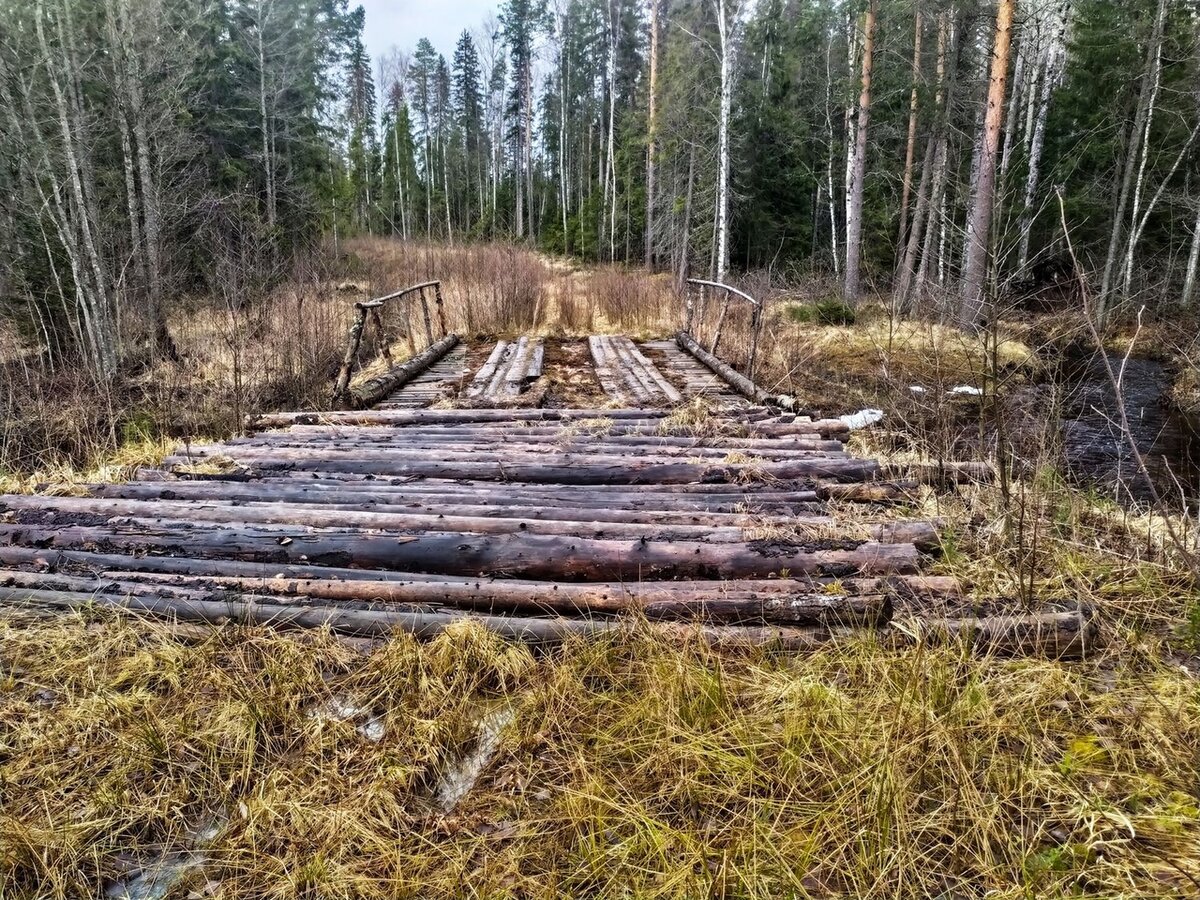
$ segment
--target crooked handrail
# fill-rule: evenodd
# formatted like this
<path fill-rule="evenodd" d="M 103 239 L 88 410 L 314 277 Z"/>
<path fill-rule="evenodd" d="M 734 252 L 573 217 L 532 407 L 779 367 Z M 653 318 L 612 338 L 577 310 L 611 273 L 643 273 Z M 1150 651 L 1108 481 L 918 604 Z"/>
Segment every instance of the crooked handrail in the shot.
<path fill-rule="evenodd" d="M 725 292 L 724 299 L 713 338 L 708 351 L 712 355 L 716 355 L 731 297 L 736 296 L 750 303 L 752 308 L 751 319 L 751 345 L 748 378 L 753 382 L 755 372 L 758 342 L 762 323 L 762 302 L 736 287 L 716 281 L 688 277 L 685 282 L 689 285 L 714 288 Z M 695 311 L 691 293 L 685 294 L 687 315 L 685 332 L 692 334 Z"/>
<path fill-rule="evenodd" d="M 433 345 L 435 340 L 426 290 L 432 288 L 434 293 L 436 314 L 441 338 L 445 338 L 447 333 L 440 279 L 413 285 L 367 301 L 355 301 L 355 317 L 350 328 L 345 352 L 333 393 L 333 402 L 337 403 L 348 395 L 349 385 L 357 358 L 368 316 L 375 325 L 381 341 L 382 351 L 390 366 L 393 365 L 390 349 L 385 337 L 383 321 L 380 311 L 387 303 L 416 295 L 420 298 L 427 346 Z M 410 355 L 415 355 L 416 350 L 412 335 L 410 298 L 405 307 L 407 323 L 406 334 Z"/>

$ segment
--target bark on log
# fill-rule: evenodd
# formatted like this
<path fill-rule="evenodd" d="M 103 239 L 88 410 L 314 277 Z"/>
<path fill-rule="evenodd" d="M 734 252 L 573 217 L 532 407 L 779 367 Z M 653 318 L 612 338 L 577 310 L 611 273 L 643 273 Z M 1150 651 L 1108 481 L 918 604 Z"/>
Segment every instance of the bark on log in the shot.
<path fill-rule="evenodd" d="M 769 534 L 774 539 L 802 541 L 812 539 L 806 532 L 833 530 L 834 520 L 827 516 L 800 516 L 752 521 L 745 525 L 639 523 L 577 519 L 532 519 L 510 516 L 461 516 L 373 510 L 338 509 L 327 506 L 279 503 L 237 504 L 217 502 L 155 501 L 22 495 L 0 495 L 0 513 L 19 510 L 27 523 L 31 516 L 47 526 L 73 515 L 113 517 L 126 524 L 158 528 L 173 527 L 185 530 L 194 521 L 237 526 L 244 524 L 277 524 L 321 528 L 354 528 L 400 532 L 457 532 L 473 534 L 517 534 L 574 536 L 610 540 L 627 539 L 643 541 L 696 541 L 712 543 L 739 543 L 757 540 L 761 534 Z M 878 543 L 912 543 L 920 549 L 931 549 L 939 545 L 938 525 L 928 521 L 898 521 L 864 526 L 863 531 Z"/>
<path fill-rule="evenodd" d="M 234 460 L 250 464 L 257 473 L 293 471 L 452 479 L 474 479 L 564 484 L 727 483 L 784 481 L 803 478 L 821 478 L 845 482 L 872 481 L 879 473 L 879 464 L 873 460 L 847 459 L 813 459 L 743 464 L 630 460 L 622 457 L 561 455 L 547 462 L 530 462 L 527 455 L 506 457 L 496 454 L 490 459 L 452 459 L 406 458 L 394 453 L 367 454 L 368 458 L 338 458 L 333 454 L 289 454 L 283 451 L 269 455 L 236 454 Z M 194 467 L 196 458 L 172 456 L 163 461 L 165 466 Z"/>
<path fill-rule="evenodd" d="M 690 354 L 723 380 L 738 393 L 755 403 L 765 405 L 769 404 L 786 409 L 794 409 L 796 404 L 795 398 L 784 396 L 773 396 L 736 371 L 731 367 L 701 347 L 690 334 L 682 331 L 676 334 L 676 341 L 679 347 Z"/>
<path fill-rule="evenodd" d="M 436 424 L 537 422 L 542 421 L 577 421 L 583 419 L 609 419 L 623 421 L 656 421 L 668 415 L 667 411 L 651 409 L 592 409 L 550 409 L 402 410 L 386 411 L 374 410 L 318 412 L 314 411 L 299 411 L 262 414 L 248 418 L 248 426 L 253 429 L 281 428 L 297 424 L 310 425 L 379 425 L 398 426 Z"/>
<path fill-rule="evenodd" d="M 1001 615 L 985 617 L 918 621 L 917 632 L 922 639 L 935 643 L 966 641 L 975 651 L 1006 656 L 1040 656 L 1055 659 L 1082 659 L 1095 652 L 1101 644 L 1101 630 L 1094 611 L 1090 606 L 1082 605 L 1073 611 L 1036 613 L 1025 615 Z"/>
<path fill-rule="evenodd" d="M 700 639 L 718 646 L 735 645 L 770 646 L 783 650 L 809 650 L 827 643 L 833 634 L 823 629 L 733 626 L 700 626 L 657 623 L 635 625 L 611 619 L 523 618 L 471 614 L 349 609 L 344 607 L 275 605 L 262 602 L 209 601 L 167 597 L 143 596 L 120 597 L 107 595 L 0 587 L 0 603 L 14 610 L 36 607 L 73 611 L 101 606 L 176 620 L 223 625 L 234 621 L 287 629 L 328 627 L 334 632 L 359 636 L 384 637 L 402 631 L 424 638 L 435 637 L 452 624 L 468 620 L 503 637 L 529 643 L 556 643 L 571 637 L 592 638 L 607 634 L 617 638 L 630 634 L 633 628 L 648 628 L 650 634 L 674 640 Z"/>
<path fill-rule="evenodd" d="M 0 587 L 127 596 L 159 595 L 218 601 L 246 598 L 292 597 L 306 603 L 316 599 L 376 606 L 380 603 L 433 611 L 442 606 L 484 612 L 520 612 L 541 615 L 606 616 L 637 613 L 653 620 L 729 624 L 832 626 L 878 626 L 890 620 L 892 605 L 891 595 L 880 593 L 858 595 L 742 590 L 742 582 L 725 582 L 726 591 L 712 590 L 718 583 L 705 583 L 698 591 L 655 590 L 653 584 L 596 586 L 466 581 L 419 581 L 400 583 L 383 581 L 314 579 L 302 581 L 225 576 L 204 578 L 146 573 L 119 573 L 85 576 L 0 570 Z"/>
<path fill-rule="evenodd" d="M 460 341 L 456 334 L 449 334 L 429 346 L 419 354 L 392 368 L 383 374 L 368 380 L 352 388 L 349 393 L 351 404 L 357 409 L 364 409 L 384 399 L 397 389 L 420 375 L 442 359 Z"/>
<path fill-rule="evenodd" d="M 330 529 L 308 529 L 276 525 L 230 528 L 195 525 L 192 529 L 106 526 L 47 527 L 0 524 L 0 544 L 64 549 L 119 548 L 127 552 L 152 552 L 260 562 L 297 563 L 477 576 L 489 575 L 585 581 L 682 578 L 766 578 L 783 572 L 834 576 L 912 574 L 918 569 L 918 552 L 914 545 L 851 541 L 815 541 L 808 544 L 775 540 L 728 544 L 610 540 L 534 535 L 471 535 L 431 532 L 412 535 L 376 534 Z"/>
<path fill-rule="evenodd" d="M 574 588 L 574 584 L 487 577 L 482 579 L 424 573 L 376 571 L 332 566 L 296 565 L 164 556 L 135 556 L 79 550 L 14 547 L 0 544 L 0 565 L 43 571 L 87 572 L 125 580 L 140 578 L 148 574 L 176 577 L 214 578 L 241 577 L 254 583 L 281 582 L 286 590 L 301 594 L 308 581 L 380 581 L 386 584 L 460 583 L 485 585 L 500 584 L 514 591 L 530 593 Z M 707 591 L 719 595 L 727 591 L 757 595 L 842 592 L 849 595 L 885 594 L 910 600 L 947 601 L 962 597 L 958 580 L 947 576 L 893 575 L 874 577 L 846 577 L 792 573 L 789 577 L 765 579 L 593 582 L 578 587 L 609 595 L 641 591 L 668 597 Z"/>
<path fill-rule="evenodd" d="M 386 482 L 306 482 L 298 480 L 248 481 L 180 480 L 92 486 L 93 495 L 117 499 L 192 500 L 228 499 L 233 501 L 335 504 L 341 507 L 416 512 L 427 511 L 455 515 L 505 515 L 513 517 L 559 518 L 575 516 L 574 510 L 588 509 L 587 518 L 599 521 L 675 521 L 685 524 L 738 524 L 760 515 L 798 515 L 823 511 L 815 491 L 759 493 L 666 493 L 647 490 L 639 495 L 526 485 L 506 490 L 427 482 L 393 485 Z"/>

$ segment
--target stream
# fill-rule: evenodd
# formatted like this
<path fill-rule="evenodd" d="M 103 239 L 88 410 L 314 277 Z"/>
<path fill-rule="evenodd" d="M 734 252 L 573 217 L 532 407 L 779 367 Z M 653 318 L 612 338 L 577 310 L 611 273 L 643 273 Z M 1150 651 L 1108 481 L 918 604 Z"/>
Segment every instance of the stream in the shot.
<path fill-rule="evenodd" d="M 1123 377 L 1124 404 L 1131 431 L 1146 461 L 1151 483 L 1139 475 L 1136 459 L 1120 430 L 1119 411 L 1102 358 L 1093 354 L 1067 361 L 1059 374 L 1064 391 L 1062 422 L 1067 471 L 1073 480 L 1123 504 L 1146 504 L 1152 500 L 1151 482 L 1169 506 L 1177 508 L 1185 501 L 1190 508 L 1200 495 L 1200 416 L 1183 414 L 1170 402 L 1171 375 L 1161 362 L 1146 358 L 1129 358 Z M 1114 371 L 1120 371 L 1122 357 L 1118 354 L 1108 354 Z"/>

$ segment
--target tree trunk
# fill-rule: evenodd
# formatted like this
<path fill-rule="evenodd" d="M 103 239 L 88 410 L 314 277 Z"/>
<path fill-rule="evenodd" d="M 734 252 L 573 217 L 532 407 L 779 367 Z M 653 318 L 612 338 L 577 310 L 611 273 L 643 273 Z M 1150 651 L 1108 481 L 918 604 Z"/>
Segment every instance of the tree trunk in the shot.
<path fill-rule="evenodd" d="M 861 275 L 862 227 L 862 208 L 869 121 L 871 102 L 871 85 L 875 29 L 878 0 L 870 0 L 864 21 L 864 39 L 862 53 L 861 86 L 858 108 L 854 162 L 851 181 L 850 198 L 846 229 L 846 264 L 844 288 L 844 296 L 847 303 L 854 304 L 859 300 Z"/>
<path fill-rule="evenodd" d="M 989 251 L 990 225 L 994 201 L 997 154 L 1004 113 L 1005 88 L 1008 71 L 1012 29 L 1016 0 L 1000 0 L 998 7 L 985 119 L 979 160 L 978 179 L 969 211 L 968 228 L 969 239 L 962 280 L 959 318 L 962 327 L 973 330 L 979 327 L 983 302 Z"/>
<path fill-rule="evenodd" d="M 644 261 L 647 268 L 653 271 L 654 265 L 655 231 L 655 204 L 657 153 L 657 79 L 659 48 L 659 7 L 661 0 L 650 0 L 650 31 L 647 142 L 645 237 Z"/>
<path fill-rule="evenodd" d="M 1167 6 L 1166 0 L 1159 1 L 1147 55 L 1147 65 L 1141 80 L 1137 109 L 1125 150 L 1122 184 L 1118 197 L 1095 314 L 1101 324 L 1105 321 L 1110 305 L 1114 277 L 1121 246 L 1128 206 L 1133 187 L 1135 171 L 1139 169 L 1138 163 L 1143 135 L 1150 112 L 1152 87 L 1157 71 L 1155 61 L 1160 58 Z"/>
<path fill-rule="evenodd" d="M 727 16 L 727 0 L 716 0 L 719 42 L 721 87 L 718 123 L 718 176 L 716 200 L 716 251 L 715 280 L 723 282 L 728 271 L 729 255 L 728 240 L 729 177 L 730 167 L 729 129 L 731 112 L 733 85 L 734 26 L 737 14 L 736 8 L 733 13 L 734 23 Z"/>
<path fill-rule="evenodd" d="M 912 64 L 912 83 L 909 108 L 909 118 L 903 178 L 898 239 L 898 246 L 904 246 L 906 239 L 910 196 L 912 185 L 916 140 L 918 113 L 918 90 L 920 79 L 920 72 L 922 37 L 922 16 L 919 4 L 914 13 L 914 46 Z"/>

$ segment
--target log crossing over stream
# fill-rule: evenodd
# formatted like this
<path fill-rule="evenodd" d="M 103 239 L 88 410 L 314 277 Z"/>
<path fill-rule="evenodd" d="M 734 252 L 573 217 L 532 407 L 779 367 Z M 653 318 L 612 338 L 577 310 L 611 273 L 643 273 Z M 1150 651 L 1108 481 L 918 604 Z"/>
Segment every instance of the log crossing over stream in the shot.
<path fill-rule="evenodd" d="M 0 495 L 0 602 L 11 608 L 45 611 L 111 605 L 192 621 L 246 620 L 378 636 L 400 629 L 428 636 L 465 617 L 512 639 L 543 641 L 607 633 L 642 622 L 671 636 L 694 634 L 713 643 L 809 649 L 864 628 L 893 643 L 967 635 L 977 646 L 1006 652 L 1077 656 L 1094 636 L 1094 624 L 1078 611 L 976 619 L 954 580 L 927 574 L 942 522 L 905 516 L 903 504 L 915 486 L 846 450 L 847 427 L 839 420 L 797 416 L 735 397 L 701 416 L 685 403 L 688 383 L 671 383 L 633 343 L 613 338 L 592 343 L 592 357 L 624 399 L 652 401 L 613 408 L 521 408 L 504 405 L 543 378 L 542 342 L 531 338 L 463 350 L 450 334 L 429 351 L 426 370 L 441 366 L 455 381 L 467 408 L 407 408 L 393 376 L 377 379 L 391 398 L 375 409 L 264 414 L 245 435 L 219 443 L 181 447 L 160 468 L 126 484 L 91 484 L 80 496 Z M 442 395 L 445 380 L 423 379 L 411 364 L 401 374 L 424 394 Z M 473 378 L 463 364 L 467 358 L 484 360 Z"/>

